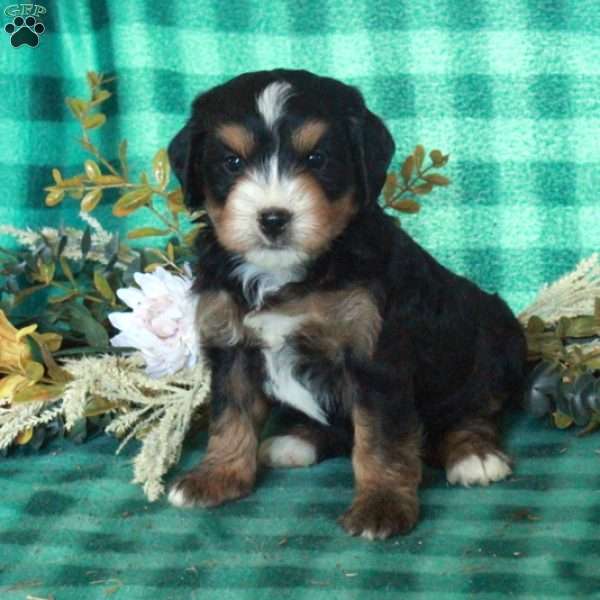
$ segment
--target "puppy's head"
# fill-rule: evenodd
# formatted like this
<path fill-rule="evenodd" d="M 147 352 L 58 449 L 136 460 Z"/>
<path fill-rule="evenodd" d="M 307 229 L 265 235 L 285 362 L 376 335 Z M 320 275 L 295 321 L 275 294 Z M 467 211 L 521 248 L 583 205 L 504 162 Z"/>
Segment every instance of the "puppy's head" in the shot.
<path fill-rule="evenodd" d="M 362 206 L 376 202 L 395 148 L 391 136 L 380 119 L 368 110 L 360 93 L 355 89 L 336 80 L 317 76 L 305 71 L 276 70 L 244 74 L 199 96 L 194 102 L 191 119 L 169 144 L 169 156 L 172 166 L 182 185 L 187 205 L 192 209 L 205 208 L 224 247 L 258 268 L 279 270 L 295 266 L 321 254 L 342 231 Z"/>

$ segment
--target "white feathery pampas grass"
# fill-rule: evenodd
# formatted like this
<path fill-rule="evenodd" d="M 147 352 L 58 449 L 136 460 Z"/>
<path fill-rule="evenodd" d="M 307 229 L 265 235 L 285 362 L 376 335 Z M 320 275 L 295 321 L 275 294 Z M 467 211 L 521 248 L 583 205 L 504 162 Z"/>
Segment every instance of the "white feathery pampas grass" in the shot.
<path fill-rule="evenodd" d="M 10 446 L 21 432 L 50 422 L 59 416 L 63 419 L 67 430 L 73 427 L 79 419 L 84 418 L 87 410 L 97 397 L 115 405 L 115 416 L 104 431 L 122 438 L 117 453 L 135 436 L 141 437 L 141 447 L 134 460 L 134 483 L 141 484 L 148 499 L 155 502 L 164 492 L 163 477 L 179 460 L 184 439 L 196 410 L 207 403 L 210 386 L 210 373 L 202 363 L 158 379 L 149 376 L 143 371 L 144 361 L 140 354 L 123 357 L 108 355 L 66 360 L 63 366 L 73 377 L 61 399 L 51 402 L 33 402 L 11 405 L 8 398 L 0 398 L 0 449 Z"/>
<path fill-rule="evenodd" d="M 137 354 L 126 357 L 105 356 L 99 357 L 86 357 L 65 362 L 65 368 L 75 379 L 69 384 L 63 398 L 63 403 L 66 429 L 72 427 L 79 418 L 83 417 L 87 404 L 97 395 L 121 407 L 105 431 L 123 438 L 117 453 L 131 439 L 141 433 L 142 445 L 134 460 L 134 483 L 142 484 L 145 494 L 151 502 L 157 499 L 164 493 L 163 477 L 169 469 L 179 461 L 182 445 L 195 411 L 201 406 L 207 403 L 210 386 L 210 373 L 202 363 L 174 374 L 156 380 L 143 372 L 144 360 Z"/>
<path fill-rule="evenodd" d="M 52 402 L 32 402 L 21 404 L 11 405 L 8 398 L 0 398 L 0 450 L 7 448 L 16 440 L 20 433 L 32 428 L 49 423 L 62 414 L 62 407 L 60 401 Z"/>
<path fill-rule="evenodd" d="M 600 265 L 598 252 L 581 261 L 574 270 L 550 285 L 546 284 L 539 292 L 534 302 L 519 314 L 519 320 L 525 325 L 531 316 L 537 316 L 549 323 L 556 323 L 562 316 L 573 317 L 594 313 L 595 300 L 600 297 Z"/>
<path fill-rule="evenodd" d="M 86 258 L 106 265 L 109 259 L 105 254 L 103 249 L 111 240 L 113 236 L 103 228 L 99 221 L 82 210 L 79 214 L 81 219 L 89 225 L 91 230 L 91 248 Z M 31 229 L 21 229 L 8 225 L 0 225 L 0 234 L 12 237 L 22 245 L 32 250 L 43 237 L 52 242 L 57 241 L 62 232 L 56 228 L 44 227 L 38 232 Z M 84 231 L 70 227 L 65 227 L 63 232 L 67 237 L 67 243 L 63 253 L 66 258 L 77 260 L 82 258 L 81 243 Z"/>

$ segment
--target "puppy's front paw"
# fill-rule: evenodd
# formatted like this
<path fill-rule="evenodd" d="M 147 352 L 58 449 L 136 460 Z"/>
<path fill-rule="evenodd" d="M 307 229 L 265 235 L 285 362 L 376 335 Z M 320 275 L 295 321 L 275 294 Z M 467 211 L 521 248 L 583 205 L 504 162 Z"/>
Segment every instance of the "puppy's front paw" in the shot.
<path fill-rule="evenodd" d="M 349 534 L 366 538 L 370 540 L 387 538 L 395 535 L 408 533 L 415 525 L 418 519 L 419 509 L 417 496 L 402 495 L 387 491 L 381 491 L 365 494 L 360 494 L 356 497 L 348 510 L 340 517 L 339 521 Z"/>
<path fill-rule="evenodd" d="M 207 468 L 201 467 L 186 474 L 171 487 L 168 497 L 170 503 L 177 507 L 192 507 L 196 506 L 207 507 L 217 506 L 226 502 L 238 499 L 249 494 L 252 490 L 253 478 L 245 477 L 236 470 L 232 469 L 226 465 Z"/>

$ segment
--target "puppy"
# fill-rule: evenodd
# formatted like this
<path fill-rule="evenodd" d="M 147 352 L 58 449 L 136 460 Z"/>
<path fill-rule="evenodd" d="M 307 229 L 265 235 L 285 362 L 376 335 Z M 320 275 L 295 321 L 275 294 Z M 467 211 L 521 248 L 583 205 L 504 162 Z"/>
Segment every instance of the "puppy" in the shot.
<path fill-rule="evenodd" d="M 212 370 L 211 424 L 207 451 L 201 464 L 173 485 L 168 498 L 176 506 L 215 506 L 250 494 L 255 482 L 258 462 L 273 466 L 304 466 L 351 451 L 355 483 L 355 499 L 340 520 L 348 533 L 374 539 L 408 532 L 419 519 L 418 492 L 424 458 L 443 467 L 451 484 L 487 485 L 511 474 L 509 460 L 499 447 L 496 418 L 505 402 L 521 390 L 526 348 L 521 328 L 504 301 L 442 267 L 387 216 L 377 202 L 396 145 L 382 121 L 367 109 L 359 90 L 335 80 L 300 71 L 278 69 L 244 74 L 197 97 L 190 119 L 169 145 L 169 156 L 190 210 L 205 208 L 204 225 L 197 239 L 198 269 L 195 290 L 199 295 L 198 321 L 204 352 Z M 283 403 L 294 416 L 288 432 L 259 444 L 260 431 L 273 403 Z"/>

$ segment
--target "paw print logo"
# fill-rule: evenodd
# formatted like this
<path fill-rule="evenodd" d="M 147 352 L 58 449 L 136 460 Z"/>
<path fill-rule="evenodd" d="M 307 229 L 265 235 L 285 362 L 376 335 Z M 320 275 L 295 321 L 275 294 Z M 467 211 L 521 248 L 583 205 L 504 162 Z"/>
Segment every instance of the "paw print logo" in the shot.
<path fill-rule="evenodd" d="M 5 32 L 9 34 L 12 46 L 16 48 L 24 44 L 35 47 L 39 44 L 39 36 L 43 34 L 45 30 L 44 25 L 31 15 L 24 19 L 20 16 L 15 17 L 12 23 L 8 23 L 5 27 Z"/>

